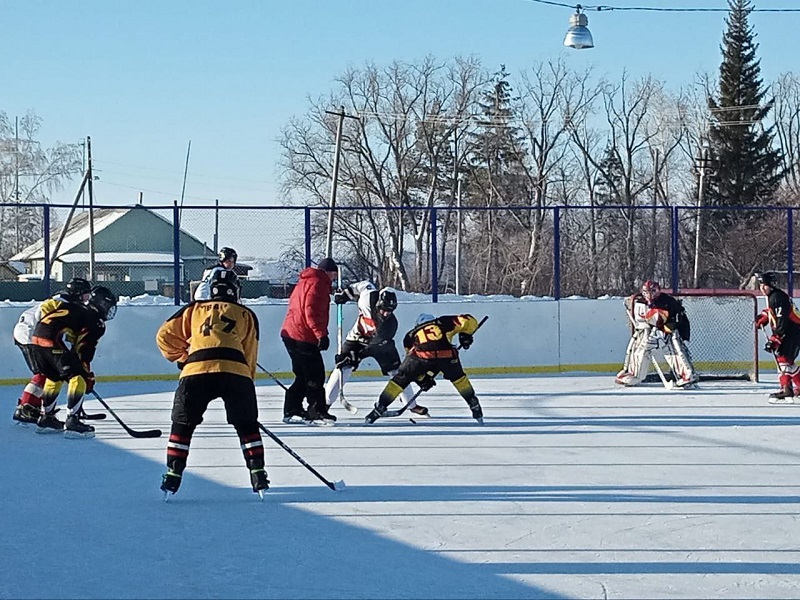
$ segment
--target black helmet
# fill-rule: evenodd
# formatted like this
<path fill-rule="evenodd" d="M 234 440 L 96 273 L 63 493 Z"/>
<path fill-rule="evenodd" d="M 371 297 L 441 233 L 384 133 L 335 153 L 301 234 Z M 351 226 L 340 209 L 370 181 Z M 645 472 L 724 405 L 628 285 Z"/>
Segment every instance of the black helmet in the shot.
<path fill-rule="evenodd" d="M 772 287 L 776 287 L 776 274 L 773 272 L 764 272 L 756 274 L 756 278 L 757 282 L 761 285 L 767 285 Z"/>
<path fill-rule="evenodd" d="M 71 298 L 77 301 L 82 299 L 81 297 L 85 294 L 91 293 L 92 289 L 91 284 L 86 279 L 78 277 L 74 277 L 65 285 L 66 294 Z"/>
<path fill-rule="evenodd" d="M 396 293 L 394 289 L 387 287 L 380 290 L 376 304 L 376 308 L 384 310 L 392 313 L 397 307 L 398 303 Z"/>
<path fill-rule="evenodd" d="M 214 300 L 223 300 L 233 302 L 238 302 L 240 293 L 240 284 L 235 273 L 229 270 L 219 269 L 213 276 L 210 286 L 210 297 Z"/>
<path fill-rule="evenodd" d="M 238 256 L 237 252 L 233 249 L 229 247 L 224 247 L 219 250 L 218 257 L 220 263 L 233 258 L 234 263 L 238 261 Z"/>
<path fill-rule="evenodd" d="M 115 317 L 117 306 L 117 298 L 107 287 L 101 286 L 97 286 L 91 290 L 91 294 L 87 305 L 96 310 L 104 321 L 109 321 Z"/>

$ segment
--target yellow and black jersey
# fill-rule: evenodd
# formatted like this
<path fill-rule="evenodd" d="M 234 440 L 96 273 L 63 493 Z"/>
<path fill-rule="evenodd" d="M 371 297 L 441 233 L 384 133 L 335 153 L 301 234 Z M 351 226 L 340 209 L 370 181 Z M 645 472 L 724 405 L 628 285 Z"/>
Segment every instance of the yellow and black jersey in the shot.
<path fill-rule="evenodd" d="M 453 337 L 459 333 L 473 334 L 478 328 L 478 321 L 470 314 L 449 316 L 441 316 L 433 320 L 422 323 L 406 334 L 403 341 L 404 346 L 408 352 L 424 359 L 441 358 L 447 358 L 456 355 L 452 342 Z"/>
<path fill-rule="evenodd" d="M 207 373 L 232 373 L 255 379 L 258 349 L 259 325 L 255 313 L 247 307 L 235 303 L 218 300 L 205 300 L 188 304 L 167 320 L 158 330 L 156 341 L 163 356 L 170 361 L 186 364 L 181 370 L 181 377 Z"/>
<path fill-rule="evenodd" d="M 56 348 L 67 351 L 71 350 L 76 352 L 81 361 L 87 365 L 93 360 L 98 341 L 105 334 L 105 324 L 96 311 L 82 304 L 67 302 L 57 297 L 53 297 L 43 302 L 41 306 L 42 317 L 34 328 L 31 340 L 32 344 L 43 347 Z"/>

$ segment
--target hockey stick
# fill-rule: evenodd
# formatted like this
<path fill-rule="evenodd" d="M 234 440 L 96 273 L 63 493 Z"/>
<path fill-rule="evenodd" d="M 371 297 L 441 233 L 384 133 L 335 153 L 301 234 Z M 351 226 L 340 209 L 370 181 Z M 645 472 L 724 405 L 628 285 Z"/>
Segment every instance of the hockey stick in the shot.
<path fill-rule="evenodd" d="M 160 437 L 162 433 L 161 429 L 143 430 L 135 430 L 126 425 L 106 402 L 96 391 L 92 390 L 90 393 L 94 396 L 121 426 L 131 437 L 138 438 L 153 438 Z"/>
<path fill-rule="evenodd" d="M 394 417 L 402 415 L 415 400 L 421 394 L 423 390 L 420 388 L 404 406 L 399 409 L 393 410 L 388 410 L 384 413 L 383 417 Z M 488 314 L 481 319 L 481 320 L 473 333 L 477 332 L 481 327 L 488 319 Z M 460 350 L 463 346 L 459 345 L 456 350 Z"/>
<path fill-rule="evenodd" d="M 670 391 L 674 389 L 674 382 L 667 380 L 656 358 L 651 353 L 650 357 L 654 367 L 661 380 L 663 385 L 666 389 Z"/>
<path fill-rule="evenodd" d="M 334 482 L 329 481 L 310 465 L 287 445 L 278 437 L 265 427 L 262 423 L 258 422 L 259 428 L 268 436 L 320 480 L 329 488 L 334 491 L 342 491 L 345 487 L 345 482 L 341 480 Z"/>
<path fill-rule="evenodd" d="M 267 370 L 261 365 L 257 362 L 257 367 L 270 377 L 281 387 L 286 391 L 288 391 L 288 390 L 287 386 L 280 381 L 274 374 Z"/>

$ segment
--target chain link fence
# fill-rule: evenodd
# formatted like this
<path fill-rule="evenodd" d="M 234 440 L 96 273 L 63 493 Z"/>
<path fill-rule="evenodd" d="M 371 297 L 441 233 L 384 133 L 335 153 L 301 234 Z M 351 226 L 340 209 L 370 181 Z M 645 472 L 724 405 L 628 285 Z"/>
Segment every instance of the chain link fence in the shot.
<path fill-rule="evenodd" d="M 731 209 L 657 206 L 586 206 L 481 208 L 337 207 L 332 212 L 324 207 L 263 207 L 181 206 L 105 206 L 71 212 L 69 205 L 0 205 L 4 226 L 0 242 L 0 299 L 25 301 L 47 297 L 73 276 L 88 277 L 124 296 L 167 296 L 177 304 L 187 301 L 203 270 L 216 262 L 218 249 L 225 246 L 237 249 L 245 298 L 286 298 L 302 269 L 325 257 L 329 243 L 347 281 L 366 279 L 410 292 L 430 294 L 435 302 L 440 294 L 533 296 L 550 297 L 622 295 L 631 293 L 644 279 L 658 279 L 666 289 L 738 289 L 748 287 L 753 272 L 770 269 L 783 274 L 786 288 L 794 288 L 794 238 L 797 234 L 795 209 L 779 207 Z"/>

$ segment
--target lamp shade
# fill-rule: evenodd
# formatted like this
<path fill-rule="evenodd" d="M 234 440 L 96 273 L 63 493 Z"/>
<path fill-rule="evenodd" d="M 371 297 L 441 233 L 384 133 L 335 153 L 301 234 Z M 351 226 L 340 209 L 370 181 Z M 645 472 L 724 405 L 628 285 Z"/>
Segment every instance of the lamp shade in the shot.
<path fill-rule="evenodd" d="M 577 12 L 570 16 L 570 26 L 566 34 L 564 42 L 564 46 L 570 47 L 576 49 L 594 48 L 592 35 L 588 28 L 588 18 L 584 13 Z"/>

